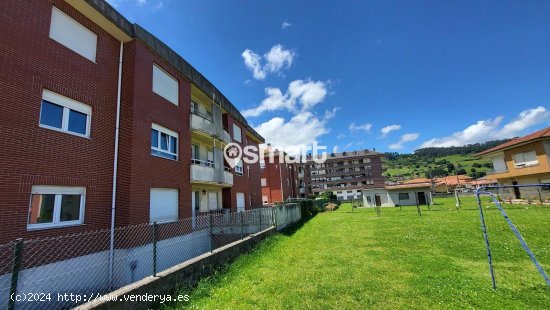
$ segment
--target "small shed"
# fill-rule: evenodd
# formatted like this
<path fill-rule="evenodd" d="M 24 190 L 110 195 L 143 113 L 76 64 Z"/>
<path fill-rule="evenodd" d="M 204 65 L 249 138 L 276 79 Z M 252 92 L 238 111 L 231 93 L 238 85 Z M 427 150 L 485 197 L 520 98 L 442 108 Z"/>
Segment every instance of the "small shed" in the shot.
<path fill-rule="evenodd" d="M 363 205 L 367 207 L 383 206 L 386 207 L 404 206 L 427 205 L 432 204 L 432 196 L 431 192 L 432 182 L 422 182 L 420 183 L 412 183 L 388 185 L 383 188 L 373 189 L 364 189 L 362 193 L 363 199 Z"/>

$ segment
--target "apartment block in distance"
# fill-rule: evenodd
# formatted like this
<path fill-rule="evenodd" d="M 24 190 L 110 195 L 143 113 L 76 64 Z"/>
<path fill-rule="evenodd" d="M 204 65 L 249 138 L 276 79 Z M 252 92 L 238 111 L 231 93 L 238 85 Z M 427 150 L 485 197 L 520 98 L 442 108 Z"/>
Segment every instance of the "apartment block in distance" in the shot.
<path fill-rule="evenodd" d="M 305 164 L 310 172 L 311 183 L 310 184 L 312 194 L 319 194 L 324 192 L 331 191 L 336 195 L 339 200 L 361 199 L 361 193 L 363 189 L 384 188 L 384 178 L 382 174 L 382 164 L 383 154 L 373 151 L 366 150 L 354 151 L 329 154 L 327 160 L 323 163 L 317 163 L 310 156 Z"/>
<path fill-rule="evenodd" d="M 242 210 L 261 203 L 260 164 L 242 164 L 231 170 L 224 161 L 222 150 L 227 143 L 236 142 L 243 146 L 263 143 L 264 139 L 254 131 L 233 104 L 208 80 L 172 49 L 137 24 L 132 24 L 103 0 L 12 1 L 3 5 L 0 27 L 0 51 L 2 66 L 0 73 L 0 131 L 3 137 L 0 141 L 0 244 L 19 238 L 32 238 L 110 228 L 113 212 L 116 226 L 121 226 L 192 217 L 205 212 Z"/>
<path fill-rule="evenodd" d="M 290 199 L 299 197 L 299 192 L 298 188 L 299 182 L 297 167 L 300 165 L 296 163 L 285 162 L 285 153 L 276 150 L 270 153 L 269 150 L 265 153 L 261 169 L 261 181 L 262 203 L 265 204 L 271 204 L 286 201 Z"/>

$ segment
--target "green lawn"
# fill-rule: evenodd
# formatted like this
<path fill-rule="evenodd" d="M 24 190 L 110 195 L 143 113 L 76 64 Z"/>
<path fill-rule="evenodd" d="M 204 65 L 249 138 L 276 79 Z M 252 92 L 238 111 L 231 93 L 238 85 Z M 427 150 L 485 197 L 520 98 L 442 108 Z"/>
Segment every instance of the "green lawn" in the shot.
<path fill-rule="evenodd" d="M 498 288 L 495 292 L 491 287 L 483 238 L 480 228 L 479 216 L 472 198 L 464 198 L 464 209 L 456 210 L 453 199 L 438 199 L 429 212 L 425 206 L 420 217 L 415 207 L 383 208 L 379 218 L 373 209 L 351 209 L 349 205 L 342 206 L 338 211 L 319 214 L 293 233 L 274 235 L 263 242 L 254 252 L 242 256 L 224 270 L 212 277 L 204 280 L 190 293 L 190 302 L 171 306 L 171 308 L 198 308 L 215 309 L 238 308 L 272 308 L 276 309 L 297 308 L 331 309 L 336 308 L 356 309 L 373 308 L 385 309 L 406 308 L 452 308 L 517 309 L 550 308 L 550 291 L 543 281 L 494 207 L 484 201 L 484 205 L 494 255 Z M 509 207 L 508 213 L 543 264 L 550 272 L 550 208 L 532 206 Z"/>

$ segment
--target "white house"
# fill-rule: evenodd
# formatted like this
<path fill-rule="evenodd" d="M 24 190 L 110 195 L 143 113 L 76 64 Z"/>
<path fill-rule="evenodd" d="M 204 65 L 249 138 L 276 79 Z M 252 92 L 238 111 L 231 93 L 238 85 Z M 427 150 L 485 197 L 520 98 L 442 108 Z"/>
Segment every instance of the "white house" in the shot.
<path fill-rule="evenodd" d="M 383 206 L 386 207 L 404 206 L 425 205 L 432 204 L 431 188 L 432 184 L 428 182 L 423 182 L 420 183 L 388 185 L 384 188 L 374 189 L 363 189 L 362 193 L 363 199 L 363 205 L 367 207 Z"/>

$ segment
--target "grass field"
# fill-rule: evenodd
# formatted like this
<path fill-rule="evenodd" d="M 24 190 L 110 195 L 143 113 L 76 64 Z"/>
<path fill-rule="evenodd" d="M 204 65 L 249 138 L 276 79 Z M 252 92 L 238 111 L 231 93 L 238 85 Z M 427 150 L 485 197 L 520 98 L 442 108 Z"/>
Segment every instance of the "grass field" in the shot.
<path fill-rule="evenodd" d="M 267 239 L 253 252 L 243 256 L 214 276 L 204 280 L 190 293 L 190 302 L 166 307 L 173 308 L 225 309 L 230 308 L 272 308 L 276 309 L 297 308 L 325 309 L 330 308 L 360 309 L 367 308 L 391 309 L 402 308 L 546 309 L 550 308 L 550 290 L 545 284 L 494 207 L 484 203 L 494 257 L 498 289 L 492 290 L 488 271 L 486 254 L 478 215 L 473 198 L 464 198 L 464 209 L 456 210 L 453 199 L 438 199 L 430 211 L 424 206 L 422 216 L 417 215 L 416 207 L 383 208 L 379 217 L 372 209 L 351 209 L 349 205 L 344 205 L 337 211 L 320 214 L 295 231 L 275 235 Z M 529 206 L 509 207 L 508 213 L 543 264 L 550 272 L 550 207 Z"/>

